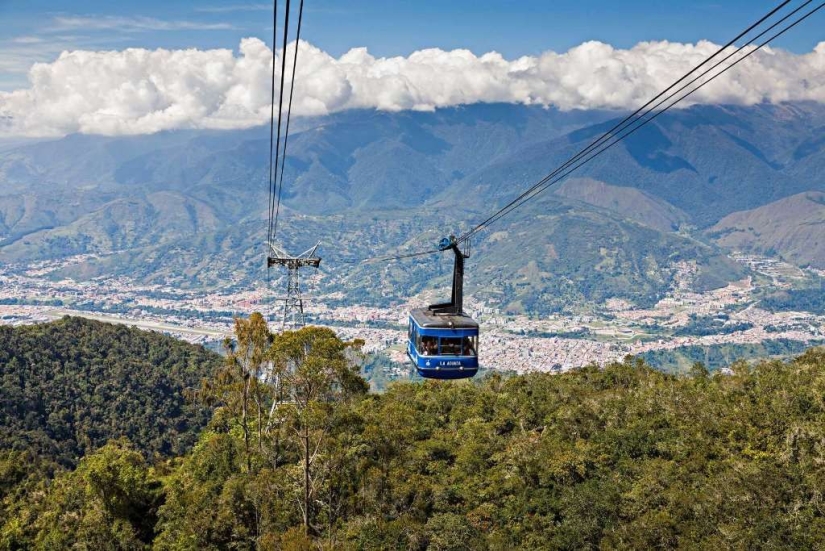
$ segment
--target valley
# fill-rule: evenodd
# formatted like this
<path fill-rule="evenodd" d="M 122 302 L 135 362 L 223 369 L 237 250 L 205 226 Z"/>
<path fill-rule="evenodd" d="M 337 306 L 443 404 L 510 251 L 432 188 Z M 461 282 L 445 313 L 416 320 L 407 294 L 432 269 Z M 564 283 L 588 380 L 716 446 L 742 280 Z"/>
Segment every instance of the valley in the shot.
<path fill-rule="evenodd" d="M 825 313 L 761 307 L 762 299 L 792 289 L 824 283 L 820 271 L 802 270 L 779 260 L 740 253 L 731 259 L 747 268 L 753 275 L 720 288 L 703 292 L 692 291 L 697 272 L 696 266 L 685 262 L 677 266 L 673 287 L 650 308 L 641 308 L 626 300 L 613 298 L 578 313 L 553 313 L 542 316 L 503 311 L 500 302 L 468 296 L 465 305 L 466 311 L 481 322 L 480 361 L 484 369 L 520 372 L 560 372 L 591 363 L 604 364 L 632 355 L 645 356 L 652 365 L 669 370 L 685 370 L 690 366 L 678 357 L 682 349 L 700 349 L 708 362 L 716 349 L 778 343 L 786 355 L 804 347 L 825 342 Z M 0 268 L 0 325 L 17 325 L 48 321 L 71 315 L 157 331 L 219 350 L 221 341 L 232 334 L 233 318 L 258 310 L 268 318 L 273 329 L 279 329 L 282 304 L 278 299 L 279 281 L 268 292 L 264 285 L 227 292 L 200 292 L 159 285 L 143 285 L 127 278 L 100 278 L 82 282 L 48 277 L 88 257 L 36 263 L 25 267 Z M 348 304 L 340 293 L 317 294 L 317 276 L 308 281 L 306 309 L 308 323 L 331 327 L 344 339 L 360 338 L 366 341 L 364 349 L 389 379 L 413 378 L 404 350 L 407 310 L 438 300 L 438 294 L 429 289 L 407 300 L 383 306 Z"/>
<path fill-rule="evenodd" d="M 801 102 L 750 106 L 695 106 L 669 113 L 554 188 L 480 233 L 473 243 L 465 281 L 468 311 L 483 323 L 482 364 L 490 369 L 560 371 L 592 362 L 605 363 L 633 353 L 664 369 L 685 371 L 696 358 L 716 368 L 731 350 L 748 357 L 752 347 L 770 343 L 768 355 L 793 353 L 796 343 L 820 343 L 825 309 L 819 298 L 824 268 L 822 151 L 825 110 L 820 104 Z M 178 131 L 123 137 L 71 135 L 58 140 L 29 143 L 0 152 L 0 295 L 3 323 L 24 323 L 79 313 L 157 329 L 197 342 L 217 342 L 230 331 L 233 316 L 260 310 L 276 325 L 285 274 L 264 269 L 266 128 L 258 127 L 234 131 Z M 374 258 L 431 249 L 444 235 L 460 234 L 523 191 L 609 126 L 620 113 L 608 111 L 562 111 L 534 106 L 480 104 L 421 112 L 389 113 L 357 110 L 300 120 L 284 173 L 287 180 L 277 240 L 288 251 L 302 251 L 320 241 L 321 269 L 307 276 L 307 310 L 310 322 L 332 326 L 344 337 L 365 337 L 376 364 L 394 377 L 407 377 L 403 346 L 407 309 L 435 301 L 448 291 L 452 267 L 449 257 L 431 256 L 375 263 Z"/>

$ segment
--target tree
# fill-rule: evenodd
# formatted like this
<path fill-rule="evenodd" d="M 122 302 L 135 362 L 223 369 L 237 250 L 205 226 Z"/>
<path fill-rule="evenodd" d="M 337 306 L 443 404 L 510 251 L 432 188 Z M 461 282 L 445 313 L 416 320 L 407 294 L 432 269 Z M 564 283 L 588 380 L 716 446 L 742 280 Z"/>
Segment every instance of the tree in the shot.
<path fill-rule="evenodd" d="M 185 388 L 199 384 L 202 378 L 215 372 L 223 360 L 219 355 L 162 334 L 79 318 L 66 317 L 54 322 L 21 327 L 0 326 L 0 449 L 30 450 L 46 461 L 55 461 L 65 467 L 75 468 L 84 453 L 94 451 L 113 439 L 125 436 L 146 456 L 171 457 L 185 453 L 197 439 L 197 433 L 209 420 L 211 412 L 200 404 L 187 403 L 183 394 Z"/>
<path fill-rule="evenodd" d="M 247 320 L 236 320 L 236 343 L 232 345 L 225 366 L 213 380 L 204 382 L 199 398 L 221 405 L 192 453 L 167 478 L 166 502 L 161 509 L 155 544 L 158 549 L 197 548 L 250 548 L 283 545 L 295 535 L 281 539 L 290 528 L 299 527 L 301 535 L 310 538 L 322 533 L 321 525 L 329 525 L 357 489 L 346 484 L 346 473 L 354 472 L 350 442 L 357 433 L 357 416 L 350 405 L 367 391 L 367 383 L 358 375 L 357 359 L 362 342 L 344 343 L 329 329 L 312 327 L 271 337 L 261 316 L 255 314 Z"/>
<path fill-rule="evenodd" d="M 247 472 L 253 473 L 252 456 L 252 433 L 255 432 L 259 453 L 264 450 L 264 419 L 268 401 L 273 393 L 266 383 L 268 362 L 267 357 L 273 337 L 263 316 L 256 312 L 247 319 L 235 318 L 235 340 L 228 338 L 223 342 L 226 355 L 226 362 L 214 379 L 204 381 L 199 392 L 200 399 L 211 405 L 221 405 L 229 411 L 230 416 L 237 424 L 243 435 Z M 250 407 L 254 408 L 254 419 L 250 419 Z"/>
<path fill-rule="evenodd" d="M 296 444 L 300 458 L 302 495 L 300 505 L 304 528 L 308 534 L 313 530 L 314 512 L 314 502 L 323 478 L 316 467 L 325 450 L 326 441 L 330 431 L 340 419 L 343 405 L 367 392 L 368 386 L 359 375 L 350 352 L 361 348 L 362 341 L 347 343 L 340 340 L 331 329 L 317 327 L 307 327 L 294 332 L 288 331 L 275 338 L 270 355 L 275 371 L 284 377 L 289 400 L 277 404 L 273 411 L 288 435 Z"/>
<path fill-rule="evenodd" d="M 26 496 L 26 503 L 3 529 L 1 544 L 13 548 L 20 546 L 42 549 L 142 549 L 151 544 L 157 516 L 157 509 L 162 497 L 161 484 L 143 458 L 128 441 L 122 439 L 111 442 L 92 454 L 83 458 L 75 471 L 61 473 L 49 484 L 43 484 Z"/>

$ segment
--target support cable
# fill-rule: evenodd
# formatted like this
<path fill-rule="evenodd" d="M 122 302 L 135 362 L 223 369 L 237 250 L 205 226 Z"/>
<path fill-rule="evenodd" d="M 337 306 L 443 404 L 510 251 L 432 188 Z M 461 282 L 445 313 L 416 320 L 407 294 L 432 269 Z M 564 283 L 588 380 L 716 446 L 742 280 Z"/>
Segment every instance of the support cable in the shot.
<path fill-rule="evenodd" d="M 354 265 L 359 264 L 368 264 L 412 258 L 437 254 L 444 252 L 440 249 L 435 248 L 431 249 L 423 249 L 418 251 L 407 253 L 392 254 L 383 256 L 359 257 L 355 257 L 336 259 L 336 262 L 340 264 Z"/>
<path fill-rule="evenodd" d="M 289 98 L 284 138 L 283 153 L 281 159 L 281 163 L 279 183 L 277 187 L 277 200 L 274 218 L 272 237 L 273 239 L 277 232 L 277 228 L 279 213 L 279 209 L 281 198 L 281 194 L 283 187 L 283 181 L 290 124 L 296 70 L 297 66 L 298 49 L 299 47 L 303 8 L 304 0 L 300 0 L 297 28 L 290 86 L 289 93 Z M 286 52 L 286 47 L 284 47 L 284 57 Z"/>
<path fill-rule="evenodd" d="M 281 72 L 279 97 L 278 118 L 277 135 L 275 153 L 275 172 L 277 175 L 279 164 L 280 143 L 281 135 L 281 127 L 285 73 L 286 61 L 286 46 L 288 38 L 290 4 L 290 0 L 286 0 L 284 29 L 283 38 L 283 46 L 281 58 Z M 270 196 L 270 211 L 273 215 L 270 218 L 270 224 L 268 236 L 268 244 L 271 244 L 274 238 L 274 213 L 279 206 L 279 200 L 277 208 L 275 204 L 276 197 L 280 198 L 279 194 L 273 193 Z"/>
<path fill-rule="evenodd" d="M 268 184 L 269 188 L 269 199 L 268 203 L 269 209 L 267 243 L 268 245 L 272 240 L 271 230 L 273 218 L 272 203 L 272 197 L 274 193 L 274 180 L 273 176 L 274 172 L 273 164 L 274 148 L 274 125 L 275 119 L 274 115 L 275 97 L 275 68 L 276 56 L 277 30 L 277 0 L 273 0 L 273 23 L 272 46 L 271 92 L 270 129 L 269 160 L 269 179 Z"/>

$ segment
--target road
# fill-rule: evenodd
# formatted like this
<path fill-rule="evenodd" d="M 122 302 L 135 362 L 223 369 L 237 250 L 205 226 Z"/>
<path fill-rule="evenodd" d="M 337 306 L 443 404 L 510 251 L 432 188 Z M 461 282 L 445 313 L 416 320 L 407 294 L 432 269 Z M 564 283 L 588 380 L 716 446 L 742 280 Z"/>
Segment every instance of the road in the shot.
<path fill-rule="evenodd" d="M 125 325 L 149 330 L 179 334 L 205 336 L 211 339 L 219 340 L 231 334 L 231 330 L 221 331 L 214 329 L 188 327 L 147 320 L 132 319 L 74 310 L 62 309 L 54 309 L 46 312 L 45 315 L 55 319 L 59 319 L 66 315 L 75 316 L 98 321 Z"/>

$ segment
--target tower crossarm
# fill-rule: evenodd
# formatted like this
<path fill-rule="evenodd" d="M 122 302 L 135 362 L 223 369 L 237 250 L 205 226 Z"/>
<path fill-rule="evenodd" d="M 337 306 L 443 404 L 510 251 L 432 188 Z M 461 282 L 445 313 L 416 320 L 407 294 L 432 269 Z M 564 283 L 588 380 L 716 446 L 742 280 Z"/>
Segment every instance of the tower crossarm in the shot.
<path fill-rule="evenodd" d="M 277 265 L 286 267 L 292 269 L 297 269 L 301 267 L 319 267 L 322 258 L 315 255 L 320 243 L 319 241 L 316 245 L 296 256 L 288 254 L 285 250 L 272 243 L 268 244 L 269 253 L 267 257 L 267 266 L 270 267 Z"/>
<path fill-rule="evenodd" d="M 306 267 L 318 268 L 322 259 L 315 254 L 321 242 L 297 256 L 288 254 L 283 248 L 279 247 L 273 243 L 268 243 L 267 267 L 280 266 L 287 268 L 287 294 L 284 300 L 284 312 L 282 324 L 282 331 L 288 329 L 297 329 L 305 325 L 305 319 L 303 307 L 303 299 L 301 295 L 299 269 Z"/>
<path fill-rule="evenodd" d="M 312 258 L 288 257 L 268 257 L 268 265 L 269 267 L 277 265 L 284 266 L 291 269 L 296 269 L 302 267 L 319 267 L 322 258 Z"/>

